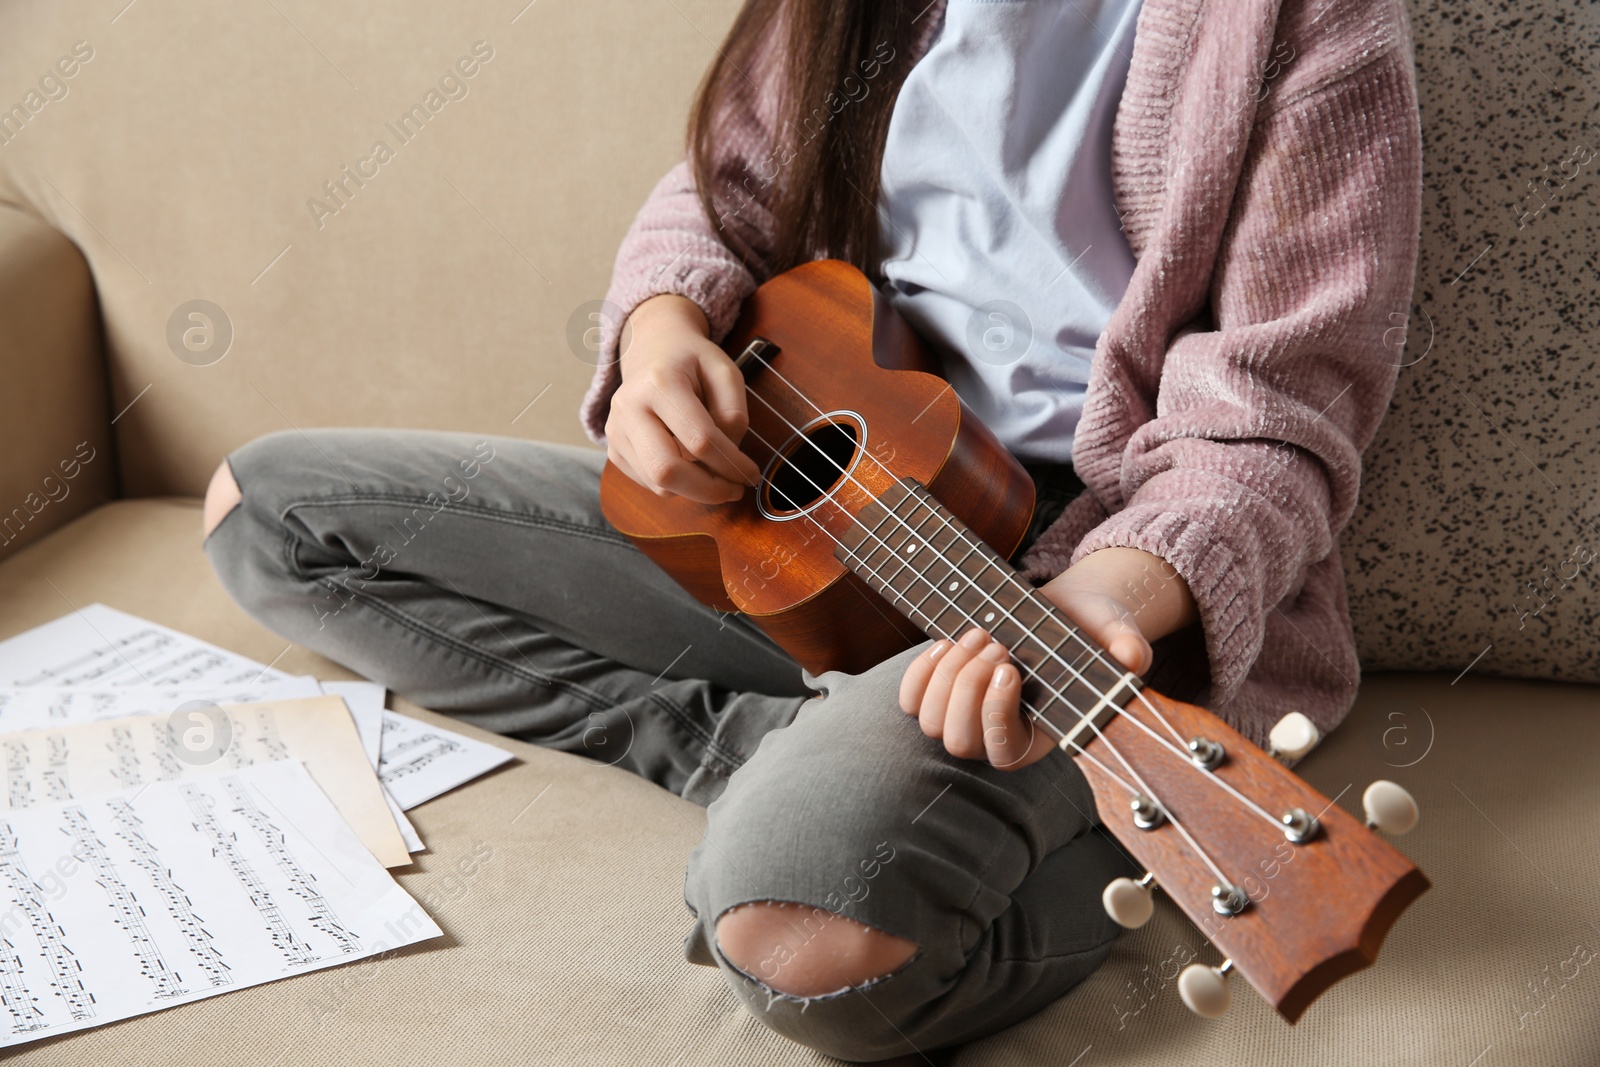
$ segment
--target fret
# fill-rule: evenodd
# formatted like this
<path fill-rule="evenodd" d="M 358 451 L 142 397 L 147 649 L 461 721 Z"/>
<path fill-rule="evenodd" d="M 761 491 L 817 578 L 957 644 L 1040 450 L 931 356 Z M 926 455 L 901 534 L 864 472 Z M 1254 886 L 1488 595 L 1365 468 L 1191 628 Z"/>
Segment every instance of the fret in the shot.
<path fill-rule="evenodd" d="M 955 599 L 945 585 L 949 578 L 948 563 L 946 554 L 959 538 L 959 530 L 937 529 L 932 537 L 922 536 L 919 528 L 913 527 L 913 532 L 906 537 L 906 542 L 917 537 L 924 546 L 915 556 L 920 557 L 927 556 L 927 565 L 914 574 L 914 579 L 927 583 L 928 589 L 915 603 L 920 611 L 923 603 L 931 597 L 942 594 L 945 599 Z M 904 557 L 902 549 L 902 566 L 894 574 L 883 577 L 891 584 L 895 584 L 905 570 L 911 567 L 911 557 Z M 932 577 L 929 572 L 935 564 L 944 564 L 947 572 Z M 942 534 L 949 538 L 949 543 L 942 545 L 936 539 Z M 911 587 L 901 589 L 901 593 L 908 593 L 914 586 L 914 580 Z"/>
<path fill-rule="evenodd" d="M 1008 646 L 1024 677 L 1024 699 L 1065 733 L 1085 728 L 1085 717 L 1099 718 L 1107 708 L 1120 708 L 1133 698 L 1136 682 L 1096 646 L 1018 575 L 1000 555 L 981 541 L 914 481 L 902 480 L 863 507 L 841 538 L 836 554 L 860 577 L 932 637 L 953 637 L 973 625 L 983 627 Z"/>
<path fill-rule="evenodd" d="M 1087 664 L 1094 661 L 1097 648 L 1086 639 L 1081 637 L 1075 628 L 1063 627 L 1061 639 L 1051 649 L 1051 653 L 1064 661 L 1070 661 L 1073 668 L 1081 672 Z M 1064 654 L 1061 649 L 1070 642 L 1077 646 Z M 1080 657 L 1073 661 L 1072 656 Z"/>

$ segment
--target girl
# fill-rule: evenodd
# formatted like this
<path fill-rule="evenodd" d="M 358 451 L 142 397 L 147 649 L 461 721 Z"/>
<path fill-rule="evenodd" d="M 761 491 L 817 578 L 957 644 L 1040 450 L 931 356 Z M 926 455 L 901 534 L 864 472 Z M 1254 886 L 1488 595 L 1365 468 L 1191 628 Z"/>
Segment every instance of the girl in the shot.
<path fill-rule="evenodd" d="M 747 0 L 698 92 L 685 159 L 659 182 L 621 246 L 601 322 L 601 360 L 581 415 L 614 464 L 646 487 L 711 503 L 739 499 L 758 472 L 739 448 L 748 417 L 741 378 L 717 343 L 759 281 L 820 255 L 848 260 L 867 273 L 938 354 L 958 394 L 1035 476 L 1040 506 L 1015 560 L 1029 579 L 1124 663 L 1175 696 L 1200 700 L 1258 742 L 1291 709 L 1331 730 L 1353 703 L 1358 674 L 1335 541 L 1355 502 L 1360 459 L 1394 388 L 1395 361 L 1382 336 L 1409 307 L 1420 211 L 1420 144 L 1408 25 L 1399 0 L 932 0 Z M 1097 897 L 1126 863 L 1093 822 L 1093 799 L 1078 768 L 1025 726 L 1006 649 L 981 630 L 915 647 L 860 675 L 805 673 L 749 623 L 700 606 L 610 528 L 598 509 L 599 452 L 466 434 L 334 430 L 273 435 L 236 450 L 219 469 L 205 503 L 206 549 L 231 595 L 271 627 L 425 704 L 485 727 L 627 767 L 708 808 L 708 830 L 687 866 L 688 959 L 714 967 L 765 1025 L 827 1053 L 862 1062 L 972 1040 L 1039 1011 L 1093 971 L 1116 933 Z"/>

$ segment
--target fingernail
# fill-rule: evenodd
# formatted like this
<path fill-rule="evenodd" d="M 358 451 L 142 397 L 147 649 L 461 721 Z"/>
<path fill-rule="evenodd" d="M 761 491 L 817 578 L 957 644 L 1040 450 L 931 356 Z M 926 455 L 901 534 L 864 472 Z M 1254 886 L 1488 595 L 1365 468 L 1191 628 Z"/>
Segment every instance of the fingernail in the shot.
<path fill-rule="evenodd" d="M 950 646 L 950 642 L 946 640 L 940 640 L 933 645 L 928 654 L 929 659 L 932 660 L 939 658 Z"/>
<path fill-rule="evenodd" d="M 1015 669 L 1009 665 L 1005 665 L 995 670 L 991 684 L 994 689 L 1008 689 L 1014 682 Z"/>
<path fill-rule="evenodd" d="M 980 658 L 998 663 L 1003 662 L 1009 657 L 1009 652 L 1006 647 L 995 640 L 989 644 L 980 654 Z"/>
<path fill-rule="evenodd" d="M 990 640 L 990 635 L 984 630 L 975 628 L 961 637 L 960 643 L 963 647 L 973 650 L 980 648 Z"/>

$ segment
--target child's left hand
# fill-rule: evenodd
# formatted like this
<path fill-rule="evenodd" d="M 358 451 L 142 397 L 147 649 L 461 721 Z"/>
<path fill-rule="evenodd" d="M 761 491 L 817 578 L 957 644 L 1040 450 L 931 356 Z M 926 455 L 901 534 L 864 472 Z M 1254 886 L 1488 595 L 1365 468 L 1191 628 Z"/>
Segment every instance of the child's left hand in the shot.
<path fill-rule="evenodd" d="M 1019 769 L 1040 760 L 1055 747 L 1056 738 L 1020 714 L 1019 672 L 1006 647 L 976 626 L 954 641 L 937 641 L 907 667 L 900 689 L 900 708 L 917 717 L 927 736 L 941 739 L 952 756 L 974 759 L 987 758 L 998 768 Z M 1038 590 L 1127 668 L 1139 674 L 1150 668 L 1150 642 L 1193 623 L 1199 616 L 1186 582 L 1160 557 L 1132 548 L 1107 548 L 1092 553 Z"/>

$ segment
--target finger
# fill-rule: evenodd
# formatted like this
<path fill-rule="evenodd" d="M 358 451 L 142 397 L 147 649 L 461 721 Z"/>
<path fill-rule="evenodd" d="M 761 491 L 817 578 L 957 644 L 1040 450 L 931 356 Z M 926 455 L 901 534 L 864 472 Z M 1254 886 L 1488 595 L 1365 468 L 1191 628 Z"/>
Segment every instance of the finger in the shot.
<path fill-rule="evenodd" d="M 923 696 L 919 711 L 919 723 L 924 733 L 931 738 L 941 738 L 949 694 L 956 677 L 964 666 L 992 639 L 985 631 L 975 628 L 970 630 L 937 660 Z"/>
<path fill-rule="evenodd" d="M 984 747 L 990 763 L 1000 769 L 1014 769 L 1022 767 L 1035 746 L 1037 731 L 1031 719 L 1024 719 L 1020 711 L 1020 674 L 1013 664 L 1003 664 L 994 671 L 983 698 L 982 713 Z"/>
<path fill-rule="evenodd" d="M 952 642 L 945 640 L 934 641 L 930 648 L 912 660 L 902 678 L 899 695 L 900 708 L 910 715 L 917 716 L 928 682 L 932 677 L 936 662 L 951 646 Z"/>
<path fill-rule="evenodd" d="M 681 452 L 715 475 L 737 486 L 752 484 L 759 474 L 753 460 L 743 454 L 738 447 L 713 420 L 698 396 L 686 386 L 682 388 L 663 388 L 659 394 L 656 412 L 677 442 Z"/>
<path fill-rule="evenodd" d="M 1138 674 L 1147 670 L 1153 655 L 1150 645 L 1136 624 L 1131 613 L 1123 605 L 1103 609 L 1091 630 L 1092 635 L 1105 650 L 1126 669 Z"/>
<path fill-rule="evenodd" d="M 642 476 L 641 483 L 661 495 L 675 494 L 706 504 L 726 503 L 742 495 L 743 488 L 711 474 L 703 468 L 685 458 L 679 450 L 675 439 L 655 414 L 648 411 L 634 422 L 629 440 L 633 452 L 632 463 L 634 470 Z"/>
<path fill-rule="evenodd" d="M 607 442 L 607 459 L 631 480 L 642 485 L 642 481 L 633 469 L 631 464 L 623 453 L 623 439 L 608 429 Z"/>
<path fill-rule="evenodd" d="M 1078 592 L 1061 597 L 1057 603 L 1096 644 L 1126 669 L 1141 674 L 1148 669 L 1153 656 L 1150 646 L 1127 607 L 1114 597 L 1097 593 Z"/>
<path fill-rule="evenodd" d="M 657 491 L 639 471 L 637 457 L 629 433 L 635 425 L 633 420 L 626 421 L 626 427 L 612 425 L 617 421 L 614 417 L 607 425 L 608 457 L 614 463 L 632 480 L 639 485 L 653 492 Z"/>
<path fill-rule="evenodd" d="M 982 718 L 984 697 L 988 690 L 995 670 L 1009 659 L 1008 649 L 992 639 L 983 649 L 963 666 L 952 685 L 946 708 L 943 733 L 946 750 L 958 758 L 980 759 L 985 757 L 986 751 Z"/>
<path fill-rule="evenodd" d="M 1136 630 L 1124 630 L 1113 637 L 1106 645 L 1107 650 L 1127 669 L 1136 674 L 1141 674 L 1148 670 L 1153 659 L 1153 651 L 1147 640 Z"/>
<path fill-rule="evenodd" d="M 718 348 L 700 359 L 702 389 L 705 407 L 716 424 L 735 443 L 742 442 L 749 425 L 747 384 L 742 371 Z"/>

